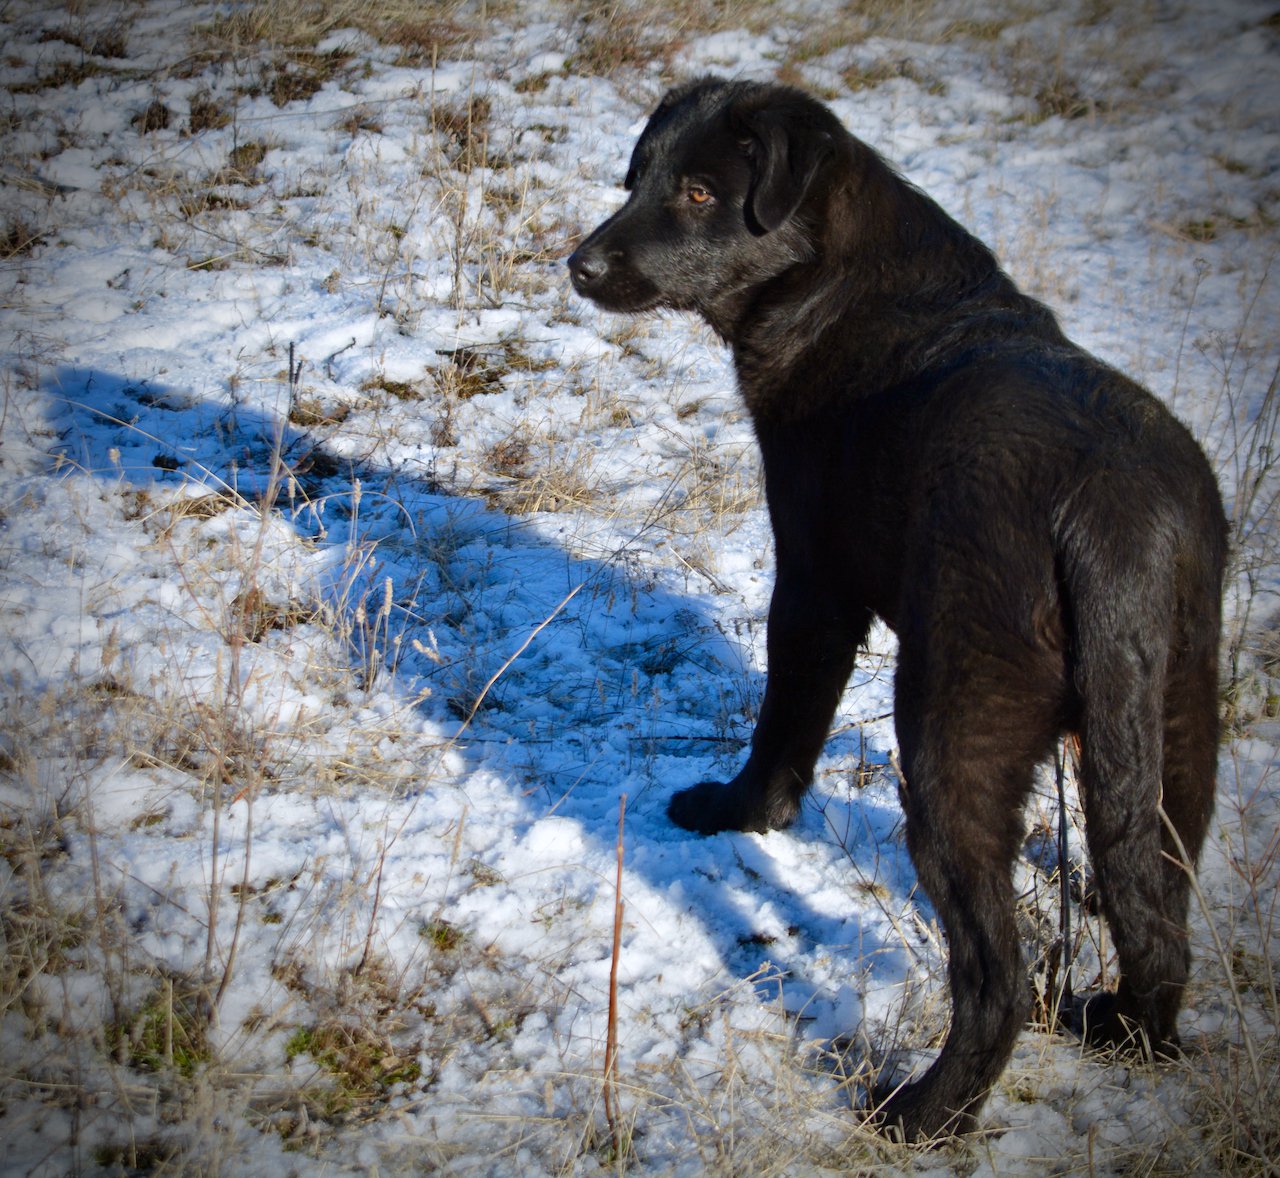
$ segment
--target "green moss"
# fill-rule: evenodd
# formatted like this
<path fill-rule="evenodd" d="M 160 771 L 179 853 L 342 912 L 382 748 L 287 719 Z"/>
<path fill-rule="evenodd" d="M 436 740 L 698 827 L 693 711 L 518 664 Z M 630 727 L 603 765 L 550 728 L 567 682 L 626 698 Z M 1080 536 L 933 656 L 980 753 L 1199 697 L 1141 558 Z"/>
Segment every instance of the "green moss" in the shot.
<path fill-rule="evenodd" d="M 449 952 L 457 949 L 466 941 L 466 933 L 449 922 L 442 919 L 436 919 L 431 921 L 420 930 L 420 936 L 431 943 L 438 951 Z"/>
<path fill-rule="evenodd" d="M 185 1077 L 192 1076 L 198 1067 L 213 1058 L 207 1035 L 208 1020 L 207 1006 L 202 994 L 174 984 L 172 980 L 167 980 L 153 991 L 137 1010 L 105 1027 L 107 1049 L 121 1062 L 148 1071 L 175 1071 Z"/>
<path fill-rule="evenodd" d="M 336 1116 L 381 1097 L 394 1085 L 413 1082 L 421 1078 L 421 1068 L 416 1059 L 398 1056 L 388 1040 L 361 1027 L 331 1020 L 312 1026 L 298 1027 L 285 1044 L 286 1059 L 290 1061 L 305 1055 L 315 1062 L 333 1080 L 333 1087 L 323 1092 L 308 1091 L 309 1098 L 319 1104 L 328 1116 Z"/>

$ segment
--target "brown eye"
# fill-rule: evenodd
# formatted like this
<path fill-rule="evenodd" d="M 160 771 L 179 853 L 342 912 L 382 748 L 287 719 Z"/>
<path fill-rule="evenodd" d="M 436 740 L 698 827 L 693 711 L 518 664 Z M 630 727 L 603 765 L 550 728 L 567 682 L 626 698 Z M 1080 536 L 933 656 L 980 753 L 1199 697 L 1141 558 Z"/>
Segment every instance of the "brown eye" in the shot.
<path fill-rule="evenodd" d="M 687 191 L 688 200 L 692 203 L 699 205 L 709 204 L 714 198 L 711 193 L 703 187 L 698 185 L 691 185 Z"/>

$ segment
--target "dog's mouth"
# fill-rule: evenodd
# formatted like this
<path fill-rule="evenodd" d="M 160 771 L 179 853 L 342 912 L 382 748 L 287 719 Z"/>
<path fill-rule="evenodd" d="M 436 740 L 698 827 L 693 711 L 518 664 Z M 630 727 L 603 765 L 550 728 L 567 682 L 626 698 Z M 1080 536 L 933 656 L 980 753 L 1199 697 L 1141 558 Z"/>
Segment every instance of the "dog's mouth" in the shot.
<path fill-rule="evenodd" d="M 584 295 L 602 309 L 611 312 L 618 313 L 639 314 L 657 310 L 666 305 L 657 296 L 646 298 L 631 296 L 618 296 L 612 293 L 598 292 Z"/>
<path fill-rule="evenodd" d="M 567 261 L 573 288 L 580 295 L 608 311 L 637 313 L 655 309 L 663 303 L 661 291 L 653 284 L 635 273 L 621 257 L 611 255 L 602 250 L 580 248 Z"/>
<path fill-rule="evenodd" d="M 603 283 L 583 282 L 573 274 L 572 283 L 576 292 L 607 311 L 622 313 L 641 313 L 657 309 L 665 304 L 659 292 L 649 284 L 618 281 Z"/>

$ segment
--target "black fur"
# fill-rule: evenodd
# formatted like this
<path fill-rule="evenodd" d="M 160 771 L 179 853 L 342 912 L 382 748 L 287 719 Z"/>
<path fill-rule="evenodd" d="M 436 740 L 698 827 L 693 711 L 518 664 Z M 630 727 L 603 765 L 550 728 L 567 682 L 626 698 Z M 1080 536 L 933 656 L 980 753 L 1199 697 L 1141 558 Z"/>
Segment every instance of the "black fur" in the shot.
<path fill-rule="evenodd" d="M 1217 739 L 1218 641 L 1227 528 L 1215 479 L 1194 439 L 1149 393 L 1068 341 L 1047 308 L 1017 290 L 988 250 L 804 93 L 779 86 L 703 79 L 669 93 L 637 142 L 627 178 L 631 198 L 568 259 L 575 289 L 609 310 L 685 309 L 700 313 L 729 345 L 761 450 L 778 566 L 768 625 L 768 683 L 748 762 L 730 783 L 703 782 L 672 797 L 671 819 L 696 833 L 783 827 L 794 819 L 873 614 L 895 628 L 901 644 L 894 692 L 908 848 L 949 940 L 952 1022 L 943 1052 L 924 1077 L 887 1099 L 880 1115 L 910 1140 L 966 1128 L 1007 1061 L 1024 1016 L 1025 981 L 1015 929 L 1011 874 L 1033 771 L 1065 731 L 1079 734 L 1089 850 L 1122 969 L 1118 990 L 1088 1008 L 1091 1038 L 1172 1048 L 1187 969 L 1188 880 L 1159 817 L 1159 802 L 1192 857 L 1199 851 L 1212 808 Z"/>

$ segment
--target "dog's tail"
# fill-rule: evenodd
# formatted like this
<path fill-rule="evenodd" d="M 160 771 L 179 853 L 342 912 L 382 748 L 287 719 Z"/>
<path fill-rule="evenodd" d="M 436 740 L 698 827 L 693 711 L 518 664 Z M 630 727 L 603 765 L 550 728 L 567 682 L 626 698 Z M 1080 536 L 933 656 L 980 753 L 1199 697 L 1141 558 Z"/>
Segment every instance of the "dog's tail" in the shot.
<path fill-rule="evenodd" d="M 1218 642 L 1225 543 L 1216 490 L 1210 479 L 1197 494 L 1194 480 L 1177 487 L 1147 468 L 1096 470 L 1072 498 L 1060 536 L 1060 573 L 1068 612 L 1074 692 L 1078 701 L 1081 771 L 1088 844 L 1103 907 L 1120 959 L 1121 981 L 1103 1038 L 1143 1035 L 1153 1049 L 1176 1041 L 1175 1020 L 1189 968 L 1186 928 L 1190 875 L 1212 812 L 1218 736 Z"/>

